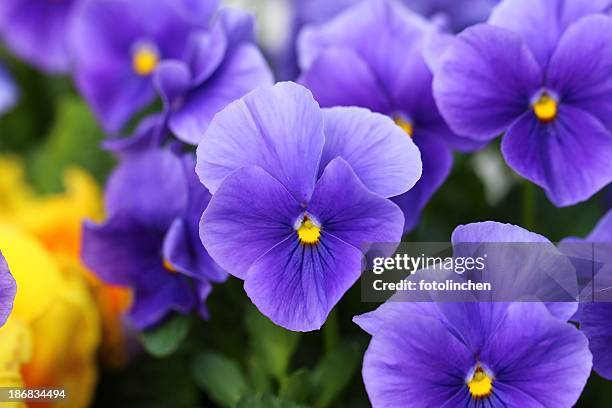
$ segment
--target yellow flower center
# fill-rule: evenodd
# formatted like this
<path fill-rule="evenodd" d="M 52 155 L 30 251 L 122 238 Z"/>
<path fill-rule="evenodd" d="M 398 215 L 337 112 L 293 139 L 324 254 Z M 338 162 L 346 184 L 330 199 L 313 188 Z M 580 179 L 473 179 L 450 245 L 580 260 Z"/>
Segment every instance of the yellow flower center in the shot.
<path fill-rule="evenodd" d="M 481 367 L 477 367 L 471 379 L 467 384 L 471 396 L 475 399 L 483 398 L 491 395 L 493 388 L 493 380 Z"/>
<path fill-rule="evenodd" d="M 412 137 L 414 133 L 414 129 L 413 125 L 410 121 L 405 119 L 401 117 L 396 117 L 394 120 L 397 125 L 409 136 Z"/>
<path fill-rule="evenodd" d="M 136 47 L 135 51 L 132 57 L 132 65 L 135 72 L 139 75 L 144 76 L 148 76 L 155 70 L 158 65 L 160 60 L 158 51 L 155 47 L 149 44 L 143 44 Z"/>
<path fill-rule="evenodd" d="M 163 265 L 166 270 L 171 273 L 177 273 L 177 269 L 166 259 L 163 259 Z"/>
<path fill-rule="evenodd" d="M 313 223 L 308 217 L 304 217 L 304 219 L 301 224 L 297 230 L 297 234 L 301 242 L 306 245 L 310 245 L 317 244 L 319 241 L 321 228 Z"/>
<path fill-rule="evenodd" d="M 555 119 L 558 111 L 558 105 L 557 101 L 546 93 L 543 93 L 537 101 L 533 105 L 533 110 L 536 116 L 540 121 L 545 122 L 549 122 Z"/>

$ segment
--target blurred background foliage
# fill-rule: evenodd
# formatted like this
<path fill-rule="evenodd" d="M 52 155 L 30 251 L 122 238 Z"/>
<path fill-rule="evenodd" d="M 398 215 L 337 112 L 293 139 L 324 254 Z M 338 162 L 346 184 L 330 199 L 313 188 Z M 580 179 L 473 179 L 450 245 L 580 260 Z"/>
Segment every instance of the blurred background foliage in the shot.
<path fill-rule="evenodd" d="M 365 407 L 370 406 L 360 376 L 361 361 L 369 339 L 351 320 L 353 316 L 374 309 L 376 304 L 361 302 L 359 285 L 355 285 L 340 302 L 321 331 L 302 334 L 288 332 L 274 325 L 256 310 L 245 295 L 239 280 L 231 277 L 226 284 L 216 286 L 208 301 L 211 320 L 204 321 L 192 316 L 173 316 L 155 330 L 136 336 L 132 341 L 136 350 L 127 366 L 102 369 L 94 403 L 94 407 L 183 407 L 212 406 L 245 408 L 344 407 Z M 0 50 L 0 58 L 8 67 L 21 91 L 20 103 L 0 119 L 0 154 L 18 155 L 26 162 L 28 179 L 42 195 L 60 191 L 62 171 L 74 165 L 84 168 L 103 184 L 116 160 L 99 148 L 104 136 L 85 103 L 78 97 L 69 79 L 47 77 L 13 59 L 8 53 Z M 498 146 L 490 146 L 483 152 L 470 156 L 457 155 L 452 174 L 425 210 L 422 221 L 416 230 L 403 239 L 413 241 L 448 241 L 452 231 L 459 224 L 488 220 L 517 224 L 542 234 L 554 241 L 572 235 L 585 235 L 610 205 L 605 192 L 578 206 L 560 209 L 551 205 L 541 190 L 514 176 L 500 158 Z M 608 384 L 594 373 L 578 406 L 587 407 L 612 407 L 612 390 Z"/>

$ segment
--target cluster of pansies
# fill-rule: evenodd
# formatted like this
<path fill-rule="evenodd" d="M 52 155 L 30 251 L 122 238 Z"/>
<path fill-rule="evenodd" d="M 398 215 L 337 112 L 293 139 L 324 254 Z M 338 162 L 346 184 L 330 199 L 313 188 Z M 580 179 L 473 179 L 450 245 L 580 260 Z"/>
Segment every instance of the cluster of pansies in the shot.
<path fill-rule="evenodd" d="M 413 0 L 293 1 L 293 30 L 281 56 L 272 54 L 272 68 L 257 45 L 254 17 L 240 10 L 220 7 L 216 0 L 66 0 L 52 1 L 0 0 L 0 39 L 13 54 L 49 74 L 68 74 L 108 136 L 101 147 L 115 155 L 119 163 L 106 181 L 103 215 L 89 177 L 77 171 L 68 178 L 69 195 L 44 200 L 29 191 L 21 179 L 9 186 L 10 165 L 0 166 L 0 325 L 0 385 L 65 386 L 80 390 L 74 406 L 86 406 L 95 382 L 94 356 L 101 340 L 112 359 L 124 350 L 124 312 L 132 329 L 153 330 L 178 313 L 214 319 L 207 306 L 208 295 L 232 276 L 244 281 L 244 292 L 259 311 L 277 325 L 292 331 L 319 331 L 332 310 L 365 270 L 371 243 L 400 243 L 404 234 L 416 229 L 426 206 L 450 175 L 455 155 L 476 152 L 501 135 L 501 152 L 510 169 L 543 189 L 553 205 L 563 207 L 586 201 L 612 182 L 612 0 L 539 0 L 421 1 Z M 570 407 L 579 399 L 592 369 L 612 380 L 612 304 L 480 303 L 414 303 L 390 301 L 353 320 L 372 337 L 363 362 L 363 380 L 373 407 Z M 547 238 L 514 225 L 486 222 L 457 226 L 451 242 L 548 242 Z M 0 115 L 17 102 L 18 91 L 7 71 L 0 65 Z M 612 243 L 612 216 L 606 216 L 585 242 Z"/>

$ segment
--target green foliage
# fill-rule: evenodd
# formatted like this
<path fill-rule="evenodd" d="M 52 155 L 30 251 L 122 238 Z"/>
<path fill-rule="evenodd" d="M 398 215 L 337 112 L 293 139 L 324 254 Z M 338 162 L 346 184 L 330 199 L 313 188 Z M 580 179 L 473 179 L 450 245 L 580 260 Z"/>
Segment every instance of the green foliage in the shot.
<path fill-rule="evenodd" d="M 259 358 L 265 370 L 279 381 L 283 379 L 287 372 L 290 360 L 296 349 L 300 338 L 300 334 L 295 332 L 291 332 L 277 326 L 259 312 L 253 307 L 249 307 L 246 314 L 245 321 L 245 325 L 250 337 L 250 341 L 253 354 Z"/>
<path fill-rule="evenodd" d="M 325 355 L 315 369 L 312 377 L 315 397 L 314 407 L 321 408 L 329 407 L 349 383 L 356 372 L 360 362 L 363 349 L 357 342 L 351 341 L 344 341 L 333 350 Z"/>
<path fill-rule="evenodd" d="M 66 167 L 76 165 L 85 169 L 98 178 L 99 182 L 103 181 L 104 177 L 115 163 L 111 156 L 100 149 L 100 143 L 104 137 L 88 108 L 83 102 L 75 97 L 67 97 L 60 100 L 57 110 L 57 116 L 46 140 L 34 152 L 30 159 L 30 171 L 32 180 L 41 192 L 53 192 L 62 189 L 62 174 Z"/>
<path fill-rule="evenodd" d="M 227 407 L 233 406 L 237 403 L 246 395 L 250 388 L 239 364 L 236 362 L 218 353 L 206 352 L 197 356 L 194 361 L 192 367 L 193 376 L 197 384 L 205 391 L 211 399 L 222 406 Z"/>
<path fill-rule="evenodd" d="M 140 337 L 143 345 L 149 354 L 159 358 L 168 356 L 175 352 L 180 346 L 187 336 L 189 332 L 190 320 L 189 316 L 177 315 L 168 319 L 159 326 L 147 331 L 141 332 Z"/>
<path fill-rule="evenodd" d="M 235 405 L 235 408 L 303 408 L 303 406 L 295 403 L 291 401 L 286 401 L 268 394 L 258 394 L 260 395 L 249 396 L 245 397 Z"/>

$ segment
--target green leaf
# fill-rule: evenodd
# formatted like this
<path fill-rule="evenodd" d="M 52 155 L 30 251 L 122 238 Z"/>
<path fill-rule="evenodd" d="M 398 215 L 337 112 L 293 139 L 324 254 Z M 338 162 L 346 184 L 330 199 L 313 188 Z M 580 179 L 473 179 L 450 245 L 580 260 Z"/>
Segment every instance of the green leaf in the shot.
<path fill-rule="evenodd" d="M 141 341 L 147 351 L 154 356 L 160 358 L 169 356 L 177 350 L 187 336 L 190 325 L 190 317 L 182 315 L 177 315 L 167 320 L 159 326 L 151 330 L 146 331 L 140 334 Z"/>
<path fill-rule="evenodd" d="M 251 395 L 244 398 L 239 401 L 233 408 L 304 408 L 304 406 L 295 403 L 291 401 L 284 400 L 268 394 L 260 394 L 256 395 Z"/>
<path fill-rule="evenodd" d="M 197 356 L 193 363 L 192 370 L 193 377 L 197 384 L 205 391 L 212 400 L 221 405 L 227 407 L 234 406 L 245 395 L 249 392 L 249 387 L 239 364 L 219 353 L 211 352 L 206 352 Z"/>
<path fill-rule="evenodd" d="M 312 384 L 311 373 L 306 369 L 299 369 L 293 373 L 286 379 L 282 382 L 279 394 L 280 398 L 297 402 L 304 402 L 308 400 L 312 390 Z"/>
<path fill-rule="evenodd" d="M 74 97 L 66 97 L 61 99 L 57 109 L 57 115 L 47 138 L 34 153 L 30 158 L 31 177 L 36 186 L 45 194 L 62 190 L 62 176 L 65 169 L 70 166 L 77 166 L 83 168 L 95 176 L 99 182 L 103 181 L 114 162 L 112 156 L 100 149 L 100 143 L 104 136 L 92 114 L 85 103 Z"/>
<path fill-rule="evenodd" d="M 321 408 L 328 407 L 340 394 L 349 383 L 355 374 L 360 362 L 362 348 L 357 342 L 351 341 L 345 341 L 332 351 L 326 354 L 315 368 L 312 378 L 313 382 L 313 389 L 316 396 L 314 407 Z"/>
<path fill-rule="evenodd" d="M 288 331 L 276 325 L 253 307 L 247 310 L 245 324 L 250 336 L 252 350 L 254 354 L 260 358 L 265 369 L 279 381 L 286 375 L 290 360 L 297 347 L 300 337 L 299 333 Z"/>

